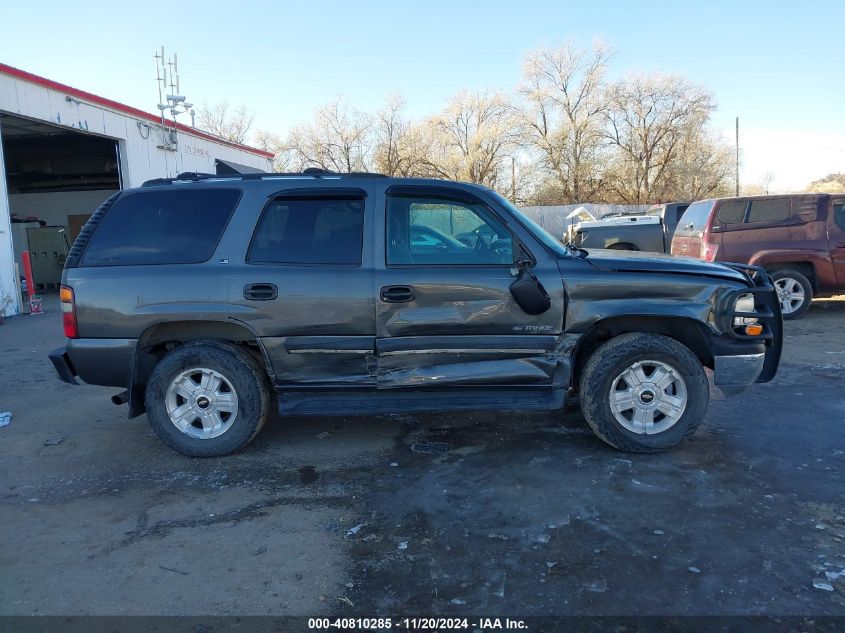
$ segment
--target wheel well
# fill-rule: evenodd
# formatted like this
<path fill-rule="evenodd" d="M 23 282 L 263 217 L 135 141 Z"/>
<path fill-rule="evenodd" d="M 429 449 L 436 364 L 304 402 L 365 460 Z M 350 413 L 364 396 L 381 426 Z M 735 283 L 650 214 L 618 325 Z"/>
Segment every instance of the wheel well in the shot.
<path fill-rule="evenodd" d="M 131 387 L 129 391 L 130 417 L 144 413 L 144 390 L 149 376 L 157 362 L 167 353 L 173 349 L 188 342 L 206 340 L 221 341 L 239 345 L 253 355 L 263 366 L 268 367 L 261 347 L 253 332 L 244 327 L 233 323 L 208 321 L 179 321 L 158 324 L 150 327 L 139 338 L 136 350 Z"/>
<path fill-rule="evenodd" d="M 764 266 L 765 270 L 771 274 L 780 271 L 789 270 L 793 270 L 802 274 L 810 281 L 814 291 L 818 291 L 817 280 L 813 264 L 809 262 L 779 262 Z"/>
<path fill-rule="evenodd" d="M 635 245 L 631 243 L 625 242 L 618 242 L 608 245 L 606 248 L 614 250 L 622 250 L 639 251 L 640 249 Z"/>
<path fill-rule="evenodd" d="M 703 325 L 694 319 L 683 317 L 626 316 L 608 318 L 596 323 L 581 336 L 575 348 L 572 379 L 572 385 L 577 387 L 583 368 L 595 349 L 605 342 L 619 335 L 632 332 L 639 332 L 664 335 L 674 339 L 689 348 L 705 367 L 713 368 L 713 356 L 708 345 Z"/>

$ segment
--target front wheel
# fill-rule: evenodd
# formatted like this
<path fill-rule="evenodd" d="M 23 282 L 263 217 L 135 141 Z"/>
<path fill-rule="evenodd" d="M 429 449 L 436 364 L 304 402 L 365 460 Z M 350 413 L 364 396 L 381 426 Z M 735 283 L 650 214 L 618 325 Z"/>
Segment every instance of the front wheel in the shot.
<path fill-rule="evenodd" d="M 172 350 L 155 365 L 147 385 L 145 403 L 150 424 L 159 437 L 174 450 L 189 456 L 208 457 L 225 455 L 241 449 L 260 431 L 269 413 L 269 390 L 265 371 L 249 353 L 235 345 L 211 341 L 188 343 Z"/>
<path fill-rule="evenodd" d="M 619 450 L 644 453 L 659 452 L 675 447 L 694 432 L 703 420 L 709 401 L 709 385 L 700 361 L 687 347 L 666 336 L 640 333 L 629 333 L 614 338 L 597 348 L 590 357 L 581 375 L 580 392 L 582 410 L 587 422 L 597 437 Z"/>

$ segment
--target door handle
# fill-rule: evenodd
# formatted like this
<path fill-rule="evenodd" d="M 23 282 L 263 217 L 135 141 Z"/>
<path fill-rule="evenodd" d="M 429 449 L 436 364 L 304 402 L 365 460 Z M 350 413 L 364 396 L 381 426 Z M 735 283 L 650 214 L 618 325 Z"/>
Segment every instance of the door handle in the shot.
<path fill-rule="evenodd" d="M 271 283 L 254 283 L 245 285 L 243 291 L 243 295 L 245 299 L 255 301 L 266 301 L 276 299 L 278 295 L 278 290 L 276 285 Z"/>
<path fill-rule="evenodd" d="M 836 247 L 839 248 L 845 248 L 845 241 L 838 241 L 840 242 L 836 242 Z"/>
<path fill-rule="evenodd" d="M 390 303 L 397 303 L 414 301 L 415 291 L 413 286 L 401 285 L 399 286 L 386 286 L 381 288 L 380 297 L 383 302 Z"/>

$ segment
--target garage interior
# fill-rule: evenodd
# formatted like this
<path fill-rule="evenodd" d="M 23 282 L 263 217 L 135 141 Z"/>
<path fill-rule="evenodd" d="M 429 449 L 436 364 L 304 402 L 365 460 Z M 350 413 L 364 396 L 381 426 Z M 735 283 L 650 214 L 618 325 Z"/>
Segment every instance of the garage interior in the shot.
<path fill-rule="evenodd" d="M 35 289 L 40 293 L 58 290 L 67 252 L 87 219 L 100 203 L 121 187 L 119 145 L 115 140 L 0 112 L 0 138 L 4 157 L 15 259 L 19 276 L 23 276 L 22 251 L 30 251 Z"/>

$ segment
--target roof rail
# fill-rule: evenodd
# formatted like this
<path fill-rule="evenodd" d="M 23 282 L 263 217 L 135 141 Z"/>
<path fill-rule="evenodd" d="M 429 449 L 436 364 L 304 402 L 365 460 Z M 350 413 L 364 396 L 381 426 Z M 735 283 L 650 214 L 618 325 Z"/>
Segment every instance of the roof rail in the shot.
<path fill-rule="evenodd" d="M 280 173 L 270 172 L 263 172 L 239 174 L 215 174 L 196 172 L 184 172 L 170 178 L 159 178 L 146 181 L 142 183 L 141 187 L 163 185 L 178 182 L 196 182 L 210 179 L 221 180 L 258 180 L 291 177 L 298 177 L 309 176 L 317 179 L 327 176 L 334 178 L 389 178 L 385 174 L 370 172 L 334 172 L 320 168 L 311 167 L 305 169 L 301 172 Z"/>

